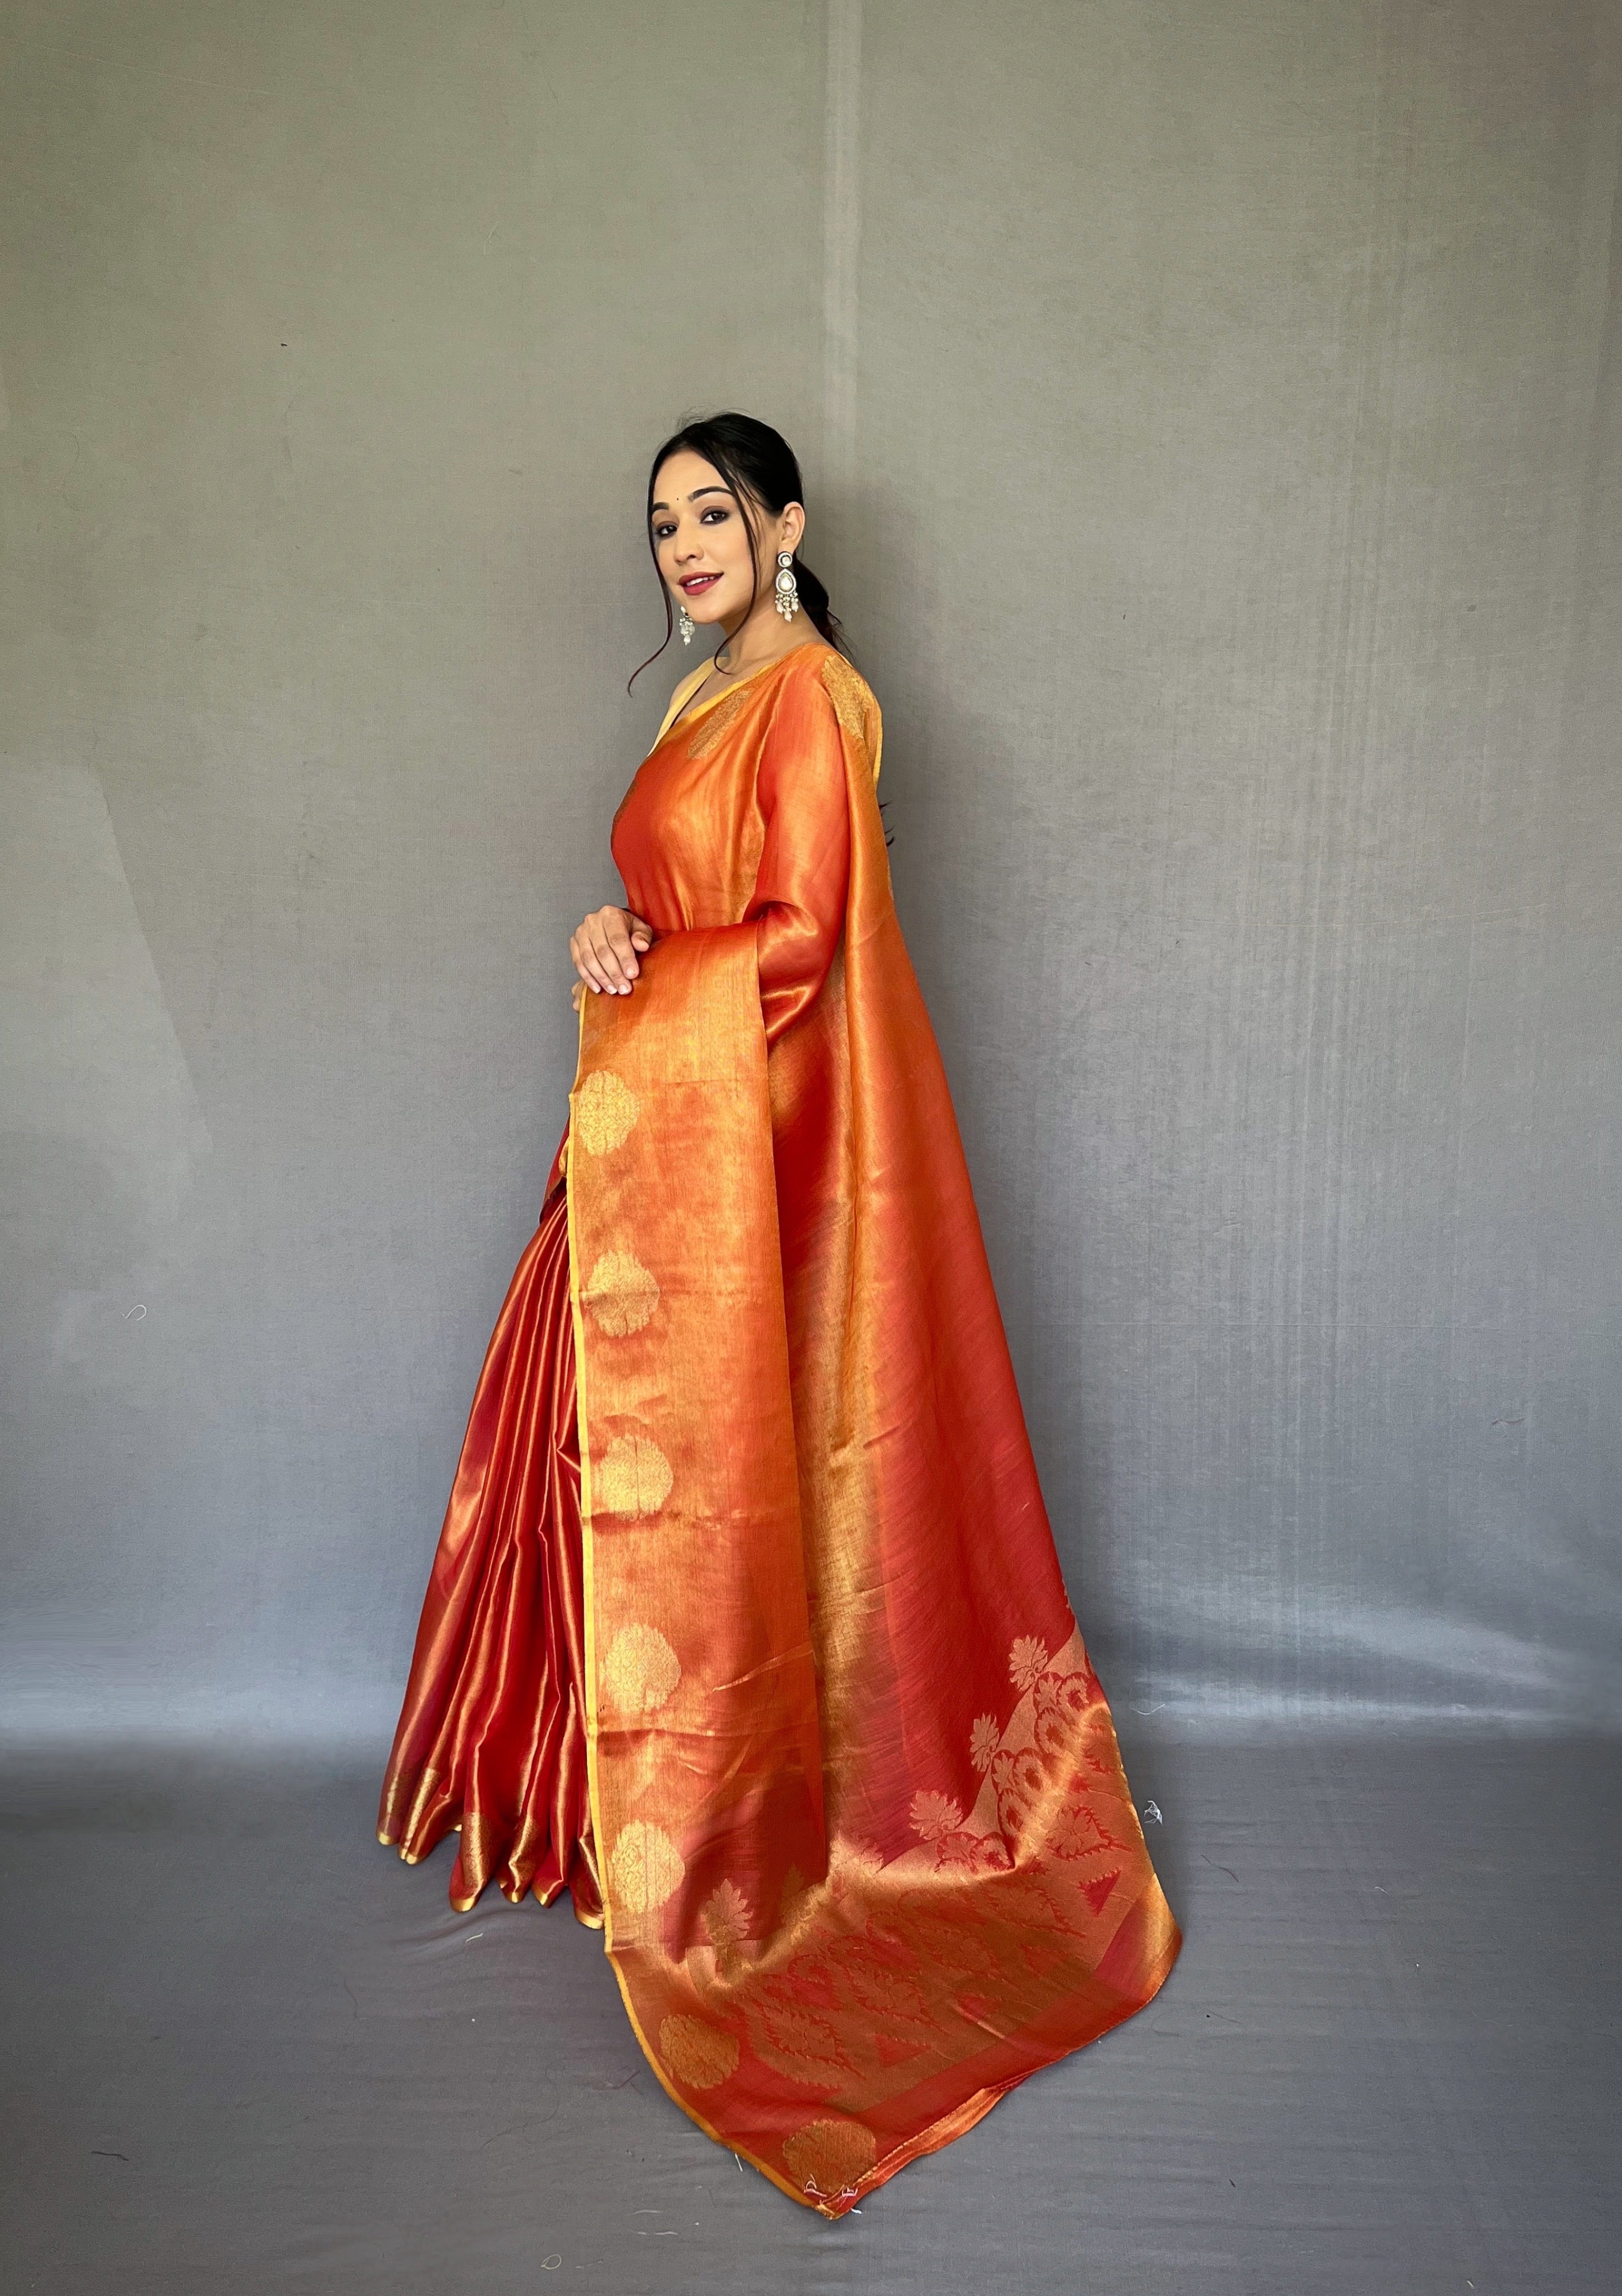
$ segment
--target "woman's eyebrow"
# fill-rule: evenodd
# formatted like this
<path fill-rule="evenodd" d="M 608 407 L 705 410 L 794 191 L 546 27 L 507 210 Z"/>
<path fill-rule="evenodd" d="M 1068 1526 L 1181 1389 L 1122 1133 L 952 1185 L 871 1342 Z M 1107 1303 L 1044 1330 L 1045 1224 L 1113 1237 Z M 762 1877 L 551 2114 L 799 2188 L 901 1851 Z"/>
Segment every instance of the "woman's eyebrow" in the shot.
<path fill-rule="evenodd" d="M 718 494 L 730 496 L 731 489 L 718 485 L 692 490 L 689 496 L 684 498 L 690 502 L 704 496 Z M 672 506 L 661 502 L 656 502 L 651 506 L 651 513 L 668 510 Z"/>

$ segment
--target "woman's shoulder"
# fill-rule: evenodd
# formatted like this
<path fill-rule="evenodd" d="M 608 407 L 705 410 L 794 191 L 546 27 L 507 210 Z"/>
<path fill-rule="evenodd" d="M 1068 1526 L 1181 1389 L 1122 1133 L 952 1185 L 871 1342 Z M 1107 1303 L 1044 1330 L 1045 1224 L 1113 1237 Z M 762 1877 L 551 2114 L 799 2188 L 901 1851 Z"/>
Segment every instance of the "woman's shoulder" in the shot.
<path fill-rule="evenodd" d="M 827 642 L 819 640 L 797 646 L 783 658 L 789 676 L 812 682 L 820 682 L 830 694 L 840 693 L 858 693 L 873 701 L 871 688 L 853 662 L 843 653 Z"/>
<path fill-rule="evenodd" d="M 709 673 L 712 664 L 707 657 L 680 678 L 672 692 L 670 704 L 672 708 L 679 707 L 684 699 L 689 698 Z"/>
<path fill-rule="evenodd" d="M 871 754 L 876 754 L 881 716 L 878 701 L 867 682 L 847 657 L 830 644 L 821 644 L 800 646 L 786 658 L 786 680 L 804 689 L 822 691 L 844 732 L 861 741 Z"/>
<path fill-rule="evenodd" d="M 694 669 L 683 676 L 673 691 L 652 745 L 656 750 L 709 674 L 711 665 L 708 659 Z"/>
<path fill-rule="evenodd" d="M 846 738 L 857 747 L 876 779 L 878 774 L 882 736 L 881 715 L 878 702 L 865 679 L 843 653 L 829 644 L 802 647 L 790 675 L 819 690 Z"/>

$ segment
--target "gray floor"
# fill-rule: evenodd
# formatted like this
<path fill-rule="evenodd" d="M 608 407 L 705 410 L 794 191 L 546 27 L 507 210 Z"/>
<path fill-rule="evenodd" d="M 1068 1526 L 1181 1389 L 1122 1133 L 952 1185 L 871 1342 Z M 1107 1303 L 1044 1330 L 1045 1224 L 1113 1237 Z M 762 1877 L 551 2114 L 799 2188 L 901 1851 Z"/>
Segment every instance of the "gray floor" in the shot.
<path fill-rule="evenodd" d="M 1372 1739 L 1129 1749 L 1137 1793 L 1165 1814 L 1151 1837 L 1189 1940 L 1173 1982 L 1144 2017 L 1017 2092 L 961 2144 L 911 2169 L 837 2226 L 803 2213 L 690 2127 L 643 2069 L 598 1943 L 567 1912 L 490 1902 L 459 1918 L 445 1904 L 448 1851 L 410 1871 L 372 1840 L 373 1778 L 264 1765 L 12 1763 L 5 1777 L 6 2183 L 12 2187 L 0 2285 L 55 2296 L 250 2296 L 259 2291 L 482 2296 L 524 2291 L 658 2292 L 1072 2290 L 1103 2296 L 1427 2296 L 1427 2292 L 1612 2292 L 1618 2287 L 1616 1949 L 1622 1758 L 1615 1742 Z"/>

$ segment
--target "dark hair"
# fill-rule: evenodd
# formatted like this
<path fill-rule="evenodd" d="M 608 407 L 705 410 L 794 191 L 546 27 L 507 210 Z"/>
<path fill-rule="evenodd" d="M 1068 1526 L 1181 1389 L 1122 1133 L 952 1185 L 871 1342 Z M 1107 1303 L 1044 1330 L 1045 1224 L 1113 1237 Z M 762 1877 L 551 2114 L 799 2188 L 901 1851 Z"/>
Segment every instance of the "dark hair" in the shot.
<path fill-rule="evenodd" d="M 657 571 L 658 552 L 651 528 L 654 491 L 660 468 L 676 454 L 689 450 L 709 463 L 739 501 L 748 537 L 756 592 L 760 582 L 753 516 L 757 507 L 776 516 L 791 502 L 803 502 L 801 473 L 796 456 L 782 435 L 769 425 L 739 413 L 728 412 L 687 422 L 656 451 L 650 471 L 646 508 L 648 539 Z M 826 586 L 796 554 L 793 567 L 799 599 L 819 633 L 834 647 L 845 652 L 841 623 L 831 612 Z M 675 613 L 669 590 L 660 574 L 659 584 L 667 611 L 667 631 L 661 645 L 634 672 L 630 683 L 664 652 L 675 632 Z"/>

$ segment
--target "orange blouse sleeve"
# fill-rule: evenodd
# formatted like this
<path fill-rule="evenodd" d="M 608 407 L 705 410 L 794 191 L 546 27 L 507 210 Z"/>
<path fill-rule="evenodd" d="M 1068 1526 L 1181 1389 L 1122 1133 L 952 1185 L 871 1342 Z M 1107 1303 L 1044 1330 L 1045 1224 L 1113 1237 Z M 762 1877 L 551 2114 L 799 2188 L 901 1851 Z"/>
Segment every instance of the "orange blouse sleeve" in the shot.
<path fill-rule="evenodd" d="M 760 994 L 769 1047 L 815 1002 L 830 971 L 844 928 L 850 864 L 849 803 L 840 726 L 831 700 L 820 679 L 792 677 L 787 683 L 766 740 L 756 786 L 766 832 L 756 889 L 742 922 L 756 928 Z"/>

